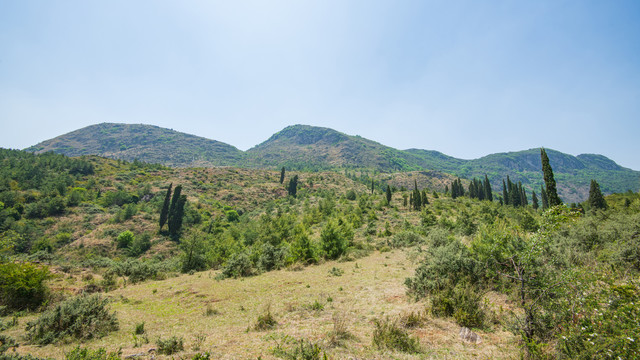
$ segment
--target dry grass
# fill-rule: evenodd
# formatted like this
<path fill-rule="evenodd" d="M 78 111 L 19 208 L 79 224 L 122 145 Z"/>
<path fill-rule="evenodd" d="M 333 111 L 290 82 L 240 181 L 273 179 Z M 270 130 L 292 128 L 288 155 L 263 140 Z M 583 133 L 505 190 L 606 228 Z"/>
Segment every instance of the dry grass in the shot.
<path fill-rule="evenodd" d="M 329 262 L 299 271 L 275 271 L 255 277 L 240 279 L 215 280 L 215 271 L 204 272 L 130 286 L 108 293 L 120 321 L 120 330 L 104 338 L 90 341 L 84 345 L 92 348 L 105 347 L 109 352 L 122 348 L 123 356 L 142 353 L 154 347 L 156 340 L 177 336 L 185 339 L 185 350 L 177 355 L 185 358 L 195 353 L 194 348 L 211 352 L 211 358 L 221 359 L 274 358 L 270 350 L 285 336 L 308 340 L 321 344 L 331 358 L 392 358 L 407 359 L 430 358 L 442 359 L 475 358 L 517 358 L 518 351 L 514 335 L 498 330 L 489 333 L 479 332 L 484 341 L 478 345 L 464 344 L 458 337 L 459 327 L 450 321 L 439 319 L 426 319 L 421 326 L 408 330 L 411 335 L 418 338 L 425 353 L 414 355 L 380 352 L 371 346 L 374 319 L 388 316 L 396 319 L 407 313 L 424 310 L 424 304 L 411 302 L 405 295 L 404 279 L 412 275 L 414 267 L 407 259 L 404 251 L 397 251 L 375 254 L 358 260 L 358 266 L 353 262 L 341 263 Z M 78 344 L 73 344 L 39 347 L 23 345 L 18 348 L 18 352 L 50 357 L 61 358 Z M 251 330 L 268 304 L 279 325 L 272 330 L 260 331 Z M 136 325 L 143 322 L 150 342 L 136 348 L 133 335 Z M 324 310 L 311 312 L 306 305 L 320 300 L 324 302 Z M 328 270 L 338 265 L 346 271 L 341 277 L 330 276 Z M 6 333 L 20 339 L 25 327 L 19 326 Z M 335 330 L 351 334 L 335 343 Z M 214 316 L 206 316 L 205 311 L 214 307 L 218 313 Z M 21 324 L 26 324 L 27 319 L 21 319 Z"/>

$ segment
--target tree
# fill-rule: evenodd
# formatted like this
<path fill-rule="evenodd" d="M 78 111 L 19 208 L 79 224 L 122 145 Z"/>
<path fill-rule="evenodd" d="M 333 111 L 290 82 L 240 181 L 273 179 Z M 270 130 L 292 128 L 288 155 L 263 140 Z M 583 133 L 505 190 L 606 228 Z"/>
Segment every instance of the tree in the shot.
<path fill-rule="evenodd" d="M 542 205 L 542 209 L 545 210 L 549 207 L 548 199 L 546 191 L 542 185 L 541 186 L 541 193 Z"/>
<path fill-rule="evenodd" d="M 183 220 L 184 212 L 184 207 L 186 203 L 187 199 L 186 195 L 179 195 L 179 197 L 176 201 L 176 204 L 173 210 L 170 214 L 169 220 L 168 222 L 169 232 L 172 237 L 176 237 L 179 233 L 181 229 Z M 176 191 L 174 194 L 174 199 L 176 196 L 178 187 L 176 187 Z"/>
<path fill-rule="evenodd" d="M 389 185 L 387 185 L 386 194 L 386 199 L 388 204 L 392 203 L 391 202 L 392 196 L 391 190 Z"/>
<path fill-rule="evenodd" d="M 509 203 L 509 196 L 507 187 L 505 182 L 503 178 L 503 192 L 502 196 L 504 200 L 504 205 L 508 205 Z"/>
<path fill-rule="evenodd" d="M 545 183 L 548 200 L 549 207 L 563 204 L 557 194 L 556 185 L 552 169 L 549 163 L 549 159 L 544 148 L 541 148 L 541 158 L 543 175 Z"/>
<path fill-rule="evenodd" d="M 493 201 L 493 198 L 491 186 L 488 178 L 486 174 L 485 175 L 484 187 L 485 199 L 486 199 L 490 201 Z"/>
<path fill-rule="evenodd" d="M 298 175 L 295 175 L 289 182 L 287 189 L 288 191 L 288 195 L 289 195 L 295 198 L 297 195 Z"/>
<path fill-rule="evenodd" d="M 594 180 L 592 178 L 590 185 L 589 196 L 588 200 L 589 206 L 593 209 L 607 209 L 608 206 L 600 190 L 599 184 Z"/>
<path fill-rule="evenodd" d="M 164 201 L 161 211 L 159 223 L 160 229 L 161 231 L 168 219 L 169 211 L 169 210 L 171 199 L 171 194 L 172 184 L 170 184 L 167 190 Z"/>
<path fill-rule="evenodd" d="M 281 170 L 280 180 L 280 184 L 284 184 L 283 183 L 285 176 L 285 167 L 283 166 Z"/>
<path fill-rule="evenodd" d="M 374 192 L 374 179 L 371 179 L 371 194 L 375 193 Z"/>
<path fill-rule="evenodd" d="M 538 199 L 536 194 L 535 191 L 532 191 L 532 206 L 534 210 L 537 210 L 539 207 Z"/>

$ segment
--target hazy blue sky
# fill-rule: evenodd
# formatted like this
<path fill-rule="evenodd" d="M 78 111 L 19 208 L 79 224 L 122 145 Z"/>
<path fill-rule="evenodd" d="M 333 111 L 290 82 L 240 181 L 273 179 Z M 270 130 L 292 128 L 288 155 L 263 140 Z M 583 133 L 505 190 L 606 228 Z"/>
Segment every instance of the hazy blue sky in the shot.
<path fill-rule="evenodd" d="M 288 125 L 303 124 L 329 127 L 353 135 L 359 135 L 400 149 L 417 148 L 437 150 L 456 157 L 470 159 L 497 152 L 514 151 L 543 146 L 572 154 L 600 153 L 629 168 L 640 169 L 640 1 L 560 1 L 371 1 L 301 1 L 193 1 L 92 1 L 0 0 L 0 147 L 23 148 L 76 129 L 100 122 L 148 123 L 221 141 L 246 150 Z"/>

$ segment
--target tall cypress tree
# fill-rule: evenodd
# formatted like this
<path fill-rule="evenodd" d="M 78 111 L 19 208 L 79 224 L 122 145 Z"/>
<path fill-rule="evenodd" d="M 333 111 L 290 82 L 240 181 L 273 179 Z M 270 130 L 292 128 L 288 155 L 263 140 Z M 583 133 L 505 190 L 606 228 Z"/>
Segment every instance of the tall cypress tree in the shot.
<path fill-rule="evenodd" d="M 486 199 L 490 201 L 493 201 L 493 198 L 491 186 L 488 178 L 486 174 L 485 175 L 484 187 L 485 199 Z"/>
<path fill-rule="evenodd" d="M 186 203 L 187 199 L 186 195 L 180 195 L 176 202 L 176 206 L 175 206 L 173 215 L 170 219 L 168 224 L 169 226 L 169 233 L 174 237 L 179 234 L 182 225 L 184 213 L 184 207 Z"/>
<path fill-rule="evenodd" d="M 536 194 L 535 191 L 532 191 L 532 208 L 533 206 L 534 210 L 537 210 L 539 207 L 538 199 Z"/>
<path fill-rule="evenodd" d="M 386 194 L 387 203 L 389 204 L 391 203 L 392 195 L 391 190 L 389 185 L 387 185 Z"/>
<path fill-rule="evenodd" d="M 557 194 L 556 185 L 552 169 L 549 163 L 549 159 L 544 148 L 541 148 L 541 156 L 542 168 L 546 189 L 548 199 L 548 203 L 549 207 L 563 204 Z"/>
<path fill-rule="evenodd" d="M 427 199 L 427 194 L 426 190 L 423 190 L 422 193 L 422 203 L 423 207 L 429 204 L 428 197 Z"/>
<path fill-rule="evenodd" d="M 592 209 L 606 209 L 608 206 L 600 190 L 599 184 L 596 181 L 592 179 L 590 185 L 589 195 L 588 202 Z"/>
<path fill-rule="evenodd" d="M 548 199 L 546 191 L 544 188 L 545 187 L 541 185 L 541 195 L 542 205 L 542 209 L 545 210 L 549 207 Z"/>
<path fill-rule="evenodd" d="M 509 205 L 509 200 L 508 202 L 509 197 L 508 190 L 505 182 L 503 178 L 503 192 L 502 196 L 504 200 L 504 205 Z"/>
<path fill-rule="evenodd" d="M 169 210 L 171 200 L 171 196 L 172 184 L 170 184 L 167 190 L 164 201 L 163 206 L 161 210 L 159 222 L 160 231 L 163 227 L 167 221 L 168 220 Z"/>
<path fill-rule="evenodd" d="M 295 198 L 297 195 L 298 175 L 295 175 L 289 182 L 287 190 L 288 190 L 288 195 L 292 196 Z"/>
<path fill-rule="evenodd" d="M 283 166 L 281 170 L 280 180 L 280 184 L 284 184 L 283 183 L 285 176 L 285 167 Z"/>

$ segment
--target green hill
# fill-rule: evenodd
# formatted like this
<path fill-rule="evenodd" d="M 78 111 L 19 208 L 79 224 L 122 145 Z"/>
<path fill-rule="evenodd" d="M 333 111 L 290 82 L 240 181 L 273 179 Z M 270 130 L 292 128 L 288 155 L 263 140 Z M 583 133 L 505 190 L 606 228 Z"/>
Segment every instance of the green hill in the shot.
<path fill-rule="evenodd" d="M 436 151 L 416 149 L 398 150 L 359 136 L 352 136 L 327 128 L 304 125 L 289 126 L 273 135 L 266 141 L 244 152 L 228 144 L 149 125 L 109 124 L 105 123 L 85 128 L 45 141 L 26 150 L 38 153 L 52 151 L 70 156 L 87 155 L 91 154 L 130 161 L 136 159 L 146 162 L 176 167 L 205 167 L 228 166 L 277 169 L 283 166 L 291 170 L 314 170 L 359 169 L 387 173 L 422 171 L 453 174 L 465 179 L 488 176 L 495 191 L 502 191 L 502 180 L 509 176 L 512 181 L 522 183 L 528 191 L 539 191 L 542 181 L 541 166 L 539 149 L 493 154 L 475 160 L 465 160 L 452 157 Z M 558 184 L 559 195 L 567 203 L 584 201 L 588 195 L 590 180 L 595 179 L 605 194 L 640 190 L 640 172 L 622 167 L 602 155 L 586 154 L 574 156 L 549 149 L 548 153 Z"/>
<path fill-rule="evenodd" d="M 421 159 L 413 155 L 358 136 L 350 136 L 332 129 L 305 125 L 292 125 L 275 134 L 264 142 L 248 150 L 249 163 L 255 166 L 265 166 L 270 167 L 285 166 L 296 169 L 368 168 L 386 172 L 422 170 L 418 163 Z"/>
<path fill-rule="evenodd" d="M 173 167 L 220 166 L 236 165 L 244 156 L 243 152 L 228 144 L 151 125 L 102 123 L 83 128 L 40 143 L 25 150 L 37 153 L 51 151 L 69 156 L 94 155 L 130 161 L 137 159 L 144 162 L 157 163 Z"/>

